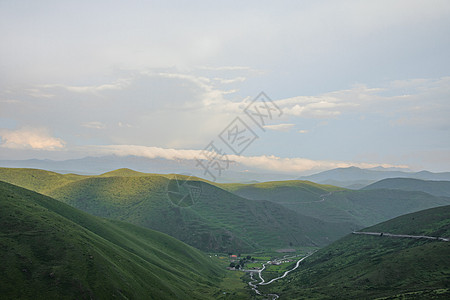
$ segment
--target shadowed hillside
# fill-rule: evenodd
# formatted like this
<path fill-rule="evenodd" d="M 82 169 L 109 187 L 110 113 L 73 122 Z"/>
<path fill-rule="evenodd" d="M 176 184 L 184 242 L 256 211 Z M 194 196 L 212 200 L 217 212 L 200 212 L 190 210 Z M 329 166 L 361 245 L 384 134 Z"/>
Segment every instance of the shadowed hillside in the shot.
<path fill-rule="evenodd" d="M 434 196 L 420 191 L 410 191 L 379 189 L 373 190 L 360 190 L 356 191 L 325 185 L 321 185 L 305 181 L 280 181 L 254 184 L 224 184 L 220 185 L 238 195 L 252 199 L 265 199 L 282 205 L 299 213 L 330 222 L 344 222 L 354 224 L 354 229 L 365 227 L 408 213 L 438 206 L 450 204 L 450 198 Z"/>
<path fill-rule="evenodd" d="M 136 177 L 127 177 L 89 178 L 71 183 L 56 189 L 49 194 L 53 197 L 95 215 L 122 220 L 167 233 L 202 250 L 213 251 L 251 251 L 262 248 L 278 248 L 290 246 L 319 246 L 324 245 L 352 230 L 350 224 L 334 224 L 299 214 L 273 202 L 248 200 L 204 182 L 193 181 L 189 183 L 197 186 L 201 191 L 193 204 L 186 206 L 173 205 L 168 193 L 168 185 L 176 181 L 157 175 Z"/>
<path fill-rule="evenodd" d="M 117 221 L 111 221 L 89 215 L 56 200 L 0 181 L 0 296 L 6 299 L 106 299 L 110 298 L 127 299 L 203 299 L 214 298 L 214 294 L 219 292 L 217 286 L 221 279 L 223 273 L 210 258 L 197 250 L 165 234 Z"/>

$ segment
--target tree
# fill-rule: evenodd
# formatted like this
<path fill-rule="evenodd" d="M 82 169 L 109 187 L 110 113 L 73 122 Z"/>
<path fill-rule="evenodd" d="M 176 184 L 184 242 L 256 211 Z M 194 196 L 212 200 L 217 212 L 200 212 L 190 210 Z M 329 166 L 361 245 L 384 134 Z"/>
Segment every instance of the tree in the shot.
<path fill-rule="evenodd" d="M 240 269 L 241 266 L 238 264 L 236 266 L 235 264 L 235 269 Z"/>
<path fill-rule="evenodd" d="M 250 254 L 249 256 L 248 254 L 246 258 L 248 259 L 246 260 L 248 260 L 252 259 L 251 258 Z"/>
<path fill-rule="evenodd" d="M 235 267 L 235 263 L 233 262 L 231 262 L 229 266 L 230 267 L 232 268 Z"/>

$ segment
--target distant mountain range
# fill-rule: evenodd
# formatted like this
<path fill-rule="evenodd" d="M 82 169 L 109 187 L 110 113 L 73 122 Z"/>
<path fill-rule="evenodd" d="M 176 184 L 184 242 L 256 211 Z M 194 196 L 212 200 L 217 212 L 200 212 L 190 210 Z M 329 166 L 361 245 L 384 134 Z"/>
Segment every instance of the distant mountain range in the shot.
<path fill-rule="evenodd" d="M 123 168 L 127 168 L 146 173 L 170 174 L 172 173 L 193 175 L 199 177 L 205 177 L 204 170 L 197 166 L 196 160 L 172 160 L 161 158 L 149 158 L 137 156 L 125 156 L 107 155 L 109 156 L 92 157 L 88 157 L 58 161 L 45 159 L 11 160 L 0 160 L 0 167 L 15 168 L 32 168 L 52 171 L 64 174 L 73 173 L 84 175 L 98 175 L 110 171 Z M 287 180 L 294 179 L 298 176 L 294 175 L 275 173 L 251 171 L 237 163 L 232 163 L 228 169 L 223 171 L 222 176 L 217 176 L 217 182 L 254 182 L 276 180 Z"/>
<path fill-rule="evenodd" d="M 322 172 L 312 175 L 299 177 L 298 180 L 306 180 L 322 184 L 326 184 L 349 188 L 358 189 L 383 179 L 390 178 L 410 178 L 426 180 L 433 180 L 450 181 L 450 172 L 434 173 L 428 171 L 412 172 L 398 171 L 374 169 L 363 169 L 355 167 L 349 167 L 347 168 L 338 168 Z"/>
<path fill-rule="evenodd" d="M 389 168 L 377 167 L 369 169 L 364 169 L 353 167 L 332 169 L 311 175 L 298 177 L 298 175 L 275 172 L 262 172 L 258 170 L 250 170 L 246 167 L 233 161 L 229 168 L 223 171 L 222 176 L 218 176 L 216 181 L 220 183 L 251 183 L 286 180 L 305 180 L 317 183 L 355 189 L 359 189 L 380 180 L 388 178 L 412 178 L 426 180 L 433 180 L 450 181 L 450 172 L 440 173 L 433 173 L 428 171 L 412 172 L 399 168 Z M 123 168 L 128 168 L 141 172 L 159 174 L 187 174 L 202 178 L 205 178 L 204 170 L 198 167 L 196 161 L 183 159 L 177 160 L 172 160 L 161 158 L 149 158 L 137 156 L 125 156 L 110 155 L 97 157 L 88 157 L 58 161 L 45 159 L 13 160 L 0 160 L 0 167 L 15 168 L 33 168 L 57 172 L 62 174 L 73 173 L 84 175 L 98 175 L 110 171 Z"/>

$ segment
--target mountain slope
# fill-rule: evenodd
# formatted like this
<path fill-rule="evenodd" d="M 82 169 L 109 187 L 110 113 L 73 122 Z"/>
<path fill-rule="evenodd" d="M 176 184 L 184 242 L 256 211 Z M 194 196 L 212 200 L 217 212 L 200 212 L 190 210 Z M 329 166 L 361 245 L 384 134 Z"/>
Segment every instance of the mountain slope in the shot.
<path fill-rule="evenodd" d="M 450 198 L 444 197 L 438 197 L 421 192 L 382 189 L 378 190 L 361 190 L 355 191 L 326 185 L 322 185 L 304 181 L 281 181 L 256 184 L 236 184 L 232 185 L 224 184 L 220 185 L 238 195 L 253 199 L 262 199 L 271 201 L 282 205 L 301 214 L 320 219 L 324 221 L 337 223 L 346 222 L 354 225 L 354 229 L 366 227 L 408 213 L 428 208 L 450 204 Z"/>
<path fill-rule="evenodd" d="M 447 257 L 450 252 L 450 242 L 358 235 L 350 235 L 320 250 L 305 260 L 299 268 L 287 277 L 267 288 L 272 292 L 280 293 L 281 298 L 294 299 L 372 299 L 382 297 L 393 297 L 387 299 L 447 299 L 450 295 L 450 262 Z M 439 236 L 450 236 L 450 205 L 426 210 L 402 216 L 366 229 L 364 231 Z"/>
<path fill-rule="evenodd" d="M 68 183 L 80 180 L 86 178 L 87 176 L 72 174 L 61 174 L 49 171 L 37 169 L 15 168 L 0 168 L 0 181 L 6 182 L 32 190 L 41 193 L 46 194 L 52 190 L 56 188 L 64 185 Z"/>
<path fill-rule="evenodd" d="M 164 234 L 117 221 L 110 221 L 89 215 L 53 199 L 0 181 L 0 293 L 4 298 L 39 299 L 59 298 L 75 299 L 110 298 L 171 299 L 212 298 L 212 294 L 218 291 L 216 287 L 221 277 L 222 272 L 206 255 L 191 247 Z"/>
<path fill-rule="evenodd" d="M 350 224 L 335 224 L 321 221 L 311 217 L 300 215 L 278 204 L 267 201 L 253 201 L 242 198 L 205 182 L 190 180 L 190 185 L 195 186 L 200 192 L 192 205 L 186 206 L 175 205 L 169 196 L 168 189 L 176 180 L 157 175 L 125 177 L 90 178 L 70 183 L 51 192 L 51 196 L 80 209 L 99 216 L 122 220 L 138 225 L 164 232 L 200 249 L 210 251 L 251 251 L 262 248 L 279 248 L 289 246 L 318 246 L 328 244 L 333 236 L 342 236 L 351 230 Z"/>
<path fill-rule="evenodd" d="M 383 189 L 395 189 L 409 191 L 419 191 L 427 193 L 436 196 L 441 196 L 450 197 L 450 181 L 436 181 L 424 180 L 408 178 L 391 178 L 387 179 L 384 179 L 363 188 L 364 190 Z"/>
<path fill-rule="evenodd" d="M 49 195 L 95 215 L 127 221 L 142 226 L 164 232 L 200 249 L 210 251 L 252 251 L 256 249 L 291 246 L 325 245 L 349 232 L 387 220 L 403 214 L 437 206 L 450 204 L 450 198 L 438 197 L 421 192 L 412 192 L 396 190 L 364 190 L 356 191 L 304 181 L 283 181 L 252 184 L 224 184 L 212 183 L 218 187 L 231 191 L 240 197 L 235 196 L 214 187 L 204 180 L 192 178 L 190 180 L 197 189 L 204 190 L 193 206 L 181 207 L 172 203 L 167 188 L 178 179 L 185 180 L 189 177 L 174 175 L 160 175 L 141 173 L 126 169 L 121 169 L 96 176 L 65 175 L 41 170 L 0 168 L 0 179 Z M 257 200 L 267 200 L 274 203 L 264 201 L 249 201 L 241 197 Z"/>

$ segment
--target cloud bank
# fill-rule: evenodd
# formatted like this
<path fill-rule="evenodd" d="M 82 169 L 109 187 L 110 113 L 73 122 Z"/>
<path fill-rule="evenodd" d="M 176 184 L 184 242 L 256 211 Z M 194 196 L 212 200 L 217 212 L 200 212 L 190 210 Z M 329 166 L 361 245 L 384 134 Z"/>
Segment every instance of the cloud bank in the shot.
<path fill-rule="evenodd" d="M 1 140 L 0 147 L 12 149 L 26 149 L 43 150 L 52 151 L 59 150 L 63 148 L 65 143 L 62 139 L 53 137 L 49 133 L 47 129 L 41 128 L 22 128 L 16 130 L 0 129 L 0 134 Z"/>
<path fill-rule="evenodd" d="M 227 159 L 232 163 L 236 163 L 256 170 L 280 173 L 300 173 L 308 171 L 318 171 L 335 168 L 341 168 L 353 166 L 364 168 L 371 168 L 380 166 L 386 168 L 392 167 L 403 168 L 408 168 L 408 165 L 398 165 L 379 163 L 361 163 L 337 161 L 314 160 L 303 158 L 283 158 L 272 155 L 250 156 L 227 155 Z M 106 145 L 104 146 L 91 146 L 89 151 L 93 151 L 98 155 L 111 155 L 126 156 L 131 155 L 154 159 L 157 158 L 162 158 L 170 160 L 193 160 L 205 158 L 203 150 L 192 150 L 174 149 L 155 147 L 151 147 L 132 145 Z"/>

